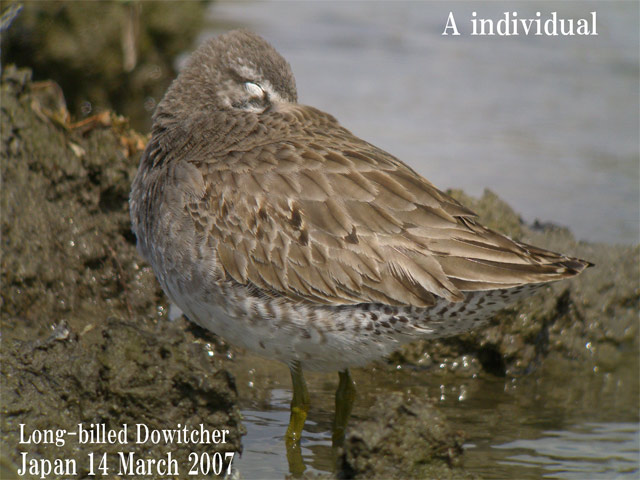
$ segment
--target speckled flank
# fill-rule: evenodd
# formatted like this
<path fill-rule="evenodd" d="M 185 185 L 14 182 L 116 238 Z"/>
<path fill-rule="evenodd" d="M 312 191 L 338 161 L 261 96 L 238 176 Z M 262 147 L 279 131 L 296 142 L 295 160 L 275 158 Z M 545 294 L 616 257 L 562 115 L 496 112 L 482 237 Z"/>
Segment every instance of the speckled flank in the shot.
<path fill-rule="evenodd" d="M 215 297 L 202 290 L 198 296 L 192 292 L 178 292 L 169 286 L 165 287 L 174 298 L 179 298 L 187 316 L 205 328 L 212 330 L 233 343 L 261 354 L 288 363 L 299 361 L 304 369 L 324 371 L 342 370 L 352 366 L 361 366 L 391 353 L 401 345 L 420 338 L 429 339 L 457 335 L 481 326 L 497 311 L 525 296 L 529 295 L 545 284 L 532 284 L 525 287 L 468 293 L 463 302 L 452 303 L 442 299 L 429 308 L 391 306 L 373 303 L 341 306 L 311 306 L 306 304 L 284 302 L 280 299 L 255 296 L 243 288 L 223 289 Z"/>
<path fill-rule="evenodd" d="M 305 369 L 338 370 L 365 364 L 412 340 L 453 335 L 478 327 L 496 311 L 545 283 L 574 276 L 588 266 L 587 262 L 519 243 L 479 225 L 475 214 L 425 180 L 397 158 L 354 136 L 327 113 L 297 103 L 295 80 L 287 62 L 266 42 L 250 32 L 234 31 L 202 44 L 171 86 L 154 115 L 153 134 L 140 163 L 130 197 L 132 225 L 140 252 L 151 264 L 166 293 L 194 321 L 238 345 L 290 364 L 297 361 Z"/>

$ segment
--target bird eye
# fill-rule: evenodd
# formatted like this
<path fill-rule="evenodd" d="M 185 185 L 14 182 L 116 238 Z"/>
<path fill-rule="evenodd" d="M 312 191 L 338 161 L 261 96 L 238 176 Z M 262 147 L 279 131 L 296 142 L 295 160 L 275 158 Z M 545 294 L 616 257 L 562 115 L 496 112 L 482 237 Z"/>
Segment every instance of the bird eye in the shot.
<path fill-rule="evenodd" d="M 252 82 L 246 82 L 244 85 L 245 89 L 249 94 L 252 97 L 260 97 L 260 98 L 264 97 L 265 92 L 264 91 L 261 86 L 257 84 Z"/>

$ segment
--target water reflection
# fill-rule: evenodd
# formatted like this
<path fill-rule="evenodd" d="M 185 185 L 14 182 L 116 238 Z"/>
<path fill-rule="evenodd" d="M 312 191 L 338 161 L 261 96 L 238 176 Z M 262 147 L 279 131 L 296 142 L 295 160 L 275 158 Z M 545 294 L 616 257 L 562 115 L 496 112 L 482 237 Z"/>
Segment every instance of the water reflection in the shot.
<path fill-rule="evenodd" d="M 288 425 L 290 412 L 289 404 L 291 399 L 291 391 L 277 388 L 270 391 L 271 400 L 265 409 L 243 409 L 244 424 L 247 429 L 247 434 L 244 438 L 244 450 L 241 457 L 235 462 L 235 467 L 240 473 L 242 478 L 280 479 L 285 477 L 289 471 L 289 466 L 287 462 L 284 434 Z M 301 443 L 302 458 L 305 464 L 307 473 L 328 473 L 333 471 L 335 462 L 331 446 L 331 416 L 325 414 L 312 412 L 306 422 Z"/>

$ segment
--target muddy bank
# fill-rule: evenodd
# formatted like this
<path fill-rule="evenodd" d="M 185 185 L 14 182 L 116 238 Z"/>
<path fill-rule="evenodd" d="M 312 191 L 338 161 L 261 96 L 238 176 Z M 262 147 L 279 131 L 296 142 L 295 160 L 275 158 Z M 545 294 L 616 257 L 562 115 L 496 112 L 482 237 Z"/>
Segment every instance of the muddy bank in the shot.
<path fill-rule="evenodd" d="M 166 317 L 167 304 L 150 269 L 140 261 L 130 229 L 127 197 L 145 139 L 129 129 L 125 120 L 110 114 L 76 126 L 68 123 L 63 100 L 55 83 L 30 83 L 30 71 L 5 68 L 1 87 L 2 157 L 2 258 L 1 351 L 2 429 L 2 478 L 11 478 L 10 470 L 19 466 L 21 450 L 36 458 L 76 459 L 79 479 L 88 476 L 87 455 L 109 453 L 110 473 L 115 473 L 117 451 L 131 452 L 144 458 L 166 458 L 169 451 L 186 470 L 188 452 L 240 451 L 242 430 L 234 380 L 223 368 L 224 346 L 184 320 L 169 322 Z M 129 428 L 128 444 L 81 445 L 71 436 L 65 444 L 18 445 L 21 423 L 26 433 L 38 429 L 65 429 L 76 432 L 79 425 L 105 424 L 108 429 L 120 430 L 125 423 Z M 137 423 L 143 423 L 151 430 L 203 425 L 208 429 L 229 430 L 224 444 L 133 444 Z"/>

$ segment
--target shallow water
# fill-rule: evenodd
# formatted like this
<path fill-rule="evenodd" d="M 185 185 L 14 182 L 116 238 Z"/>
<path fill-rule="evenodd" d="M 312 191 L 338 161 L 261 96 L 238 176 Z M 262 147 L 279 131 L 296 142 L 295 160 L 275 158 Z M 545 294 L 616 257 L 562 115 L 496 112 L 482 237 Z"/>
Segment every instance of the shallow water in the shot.
<path fill-rule="evenodd" d="M 506 458 L 499 460 L 497 464 L 516 467 L 521 471 L 529 471 L 539 478 L 582 479 L 588 477 L 592 479 L 609 479 L 626 475 L 630 478 L 637 474 L 638 460 L 638 423 L 585 423 L 572 426 L 570 429 L 557 431 L 552 430 L 542 432 L 543 436 L 537 439 L 522 439 L 492 446 L 507 454 Z"/>
<path fill-rule="evenodd" d="M 536 373 L 515 379 L 483 375 L 476 377 L 462 371 L 458 374 L 442 373 L 437 366 L 429 368 L 410 368 L 379 364 L 352 371 L 358 394 L 354 407 L 353 421 L 364 418 L 377 397 L 395 392 L 434 402 L 454 429 L 465 433 L 464 467 L 469 472 L 485 479 L 583 479 L 638 479 L 638 461 L 640 454 L 640 433 L 638 421 L 639 378 L 637 368 L 637 352 L 628 352 L 618 362 L 632 367 L 609 372 L 594 371 L 584 367 L 578 371 L 575 362 L 548 360 Z M 287 478 L 288 467 L 283 436 L 288 423 L 291 389 L 288 369 L 280 363 L 249 355 L 229 355 L 223 349 L 224 355 L 232 359 L 224 365 L 234 374 L 247 433 L 243 440 L 243 454 L 234 460 L 234 466 L 242 480 Z M 302 455 L 309 473 L 332 473 L 335 459 L 331 446 L 330 433 L 333 411 L 333 395 L 338 382 L 336 374 L 306 374 L 311 398 L 311 407 L 302 438 Z M 212 351 L 209 344 L 202 353 L 209 357 Z"/>
<path fill-rule="evenodd" d="M 465 431 L 464 469 L 486 479 L 582 479 L 637 478 L 640 455 L 640 433 L 637 404 L 639 392 L 637 370 L 603 373 L 584 370 L 567 375 L 568 364 L 551 362 L 536 373 L 517 379 L 497 378 L 489 375 L 476 378 L 442 374 L 435 369 L 393 369 L 377 366 L 352 371 L 358 392 L 352 418 L 362 418 L 379 395 L 397 391 L 434 401 L 455 430 Z M 282 479 L 289 473 L 283 436 L 288 424 L 291 390 L 288 369 L 282 364 L 249 355 L 239 356 L 230 369 L 236 377 L 247 433 L 243 439 L 244 451 L 234 464 L 244 479 Z M 301 445 L 307 472 L 331 473 L 335 461 L 330 434 L 333 411 L 333 397 L 337 382 L 337 374 L 307 374 L 311 398 L 310 416 L 306 424 Z M 625 361 L 637 361 L 637 354 L 630 354 Z"/>
<path fill-rule="evenodd" d="M 222 27 L 206 36 L 234 27 L 247 27 L 266 37 L 291 64 L 297 81 L 300 102 L 328 111 L 353 132 L 403 159 L 440 188 L 461 188 L 476 197 L 489 187 L 518 211 L 527 223 L 538 219 L 568 226 L 580 240 L 637 244 L 640 218 L 639 168 L 638 5 L 633 2 L 530 2 L 481 4 L 424 2 L 219 2 L 212 7 L 211 16 Z M 353 417 L 361 416 L 381 392 L 408 390 L 433 398 L 454 427 L 466 431 L 465 468 L 483 478 L 637 478 L 640 449 L 637 367 L 626 372 L 583 372 L 567 386 L 567 372 L 538 372 L 522 379 L 468 378 L 443 380 L 432 372 L 371 373 L 373 367 L 353 372 L 359 389 Z M 236 464 L 243 478 L 283 478 L 288 472 L 283 436 L 288 422 L 291 388 L 288 370 L 280 364 L 248 357 L 235 366 L 247 429 L 242 457 Z M 440 36 L 450 9 L 462 25 L 476 9 L 480 16 L 495 18 L 516 8 L 521 19 L 556 10 L 560 16 L 584 17 L 597 10 L 599 37 L 550 38 L 528 37 L 492 38 Z M 309 472 L 330 472 L 334 466 L 329 434 L 337 375 L 319 375 L 310 377 L 312 409 L 303 434 L 302 453 Z M 637 366 L 635 353 L 627 361 Z"/>
<path fill-rule="evenodd" d="M 639 178 L 638 7 L 637 2 L 517 2 L 519 18 L 534 18 L 537 11 L 578 18 L 597 10 L 598 37 L 441 37 L 449 10 L 454 12 L 461 32 L 468 26 L 472 11 L 478 10 L 478 16 L 497 19 L 515 4 L 494 2 L 482 5 L 456 2 L 221 2 L 214 5 L 210 16 L 223 27 L 212 34 L 234 27 L 247 27 L 266 37 L 289 61 L 296 78 L 300 102 L 328 111 L 350 130 L 404 160 L 441 188 L 461 188 L 476 197 L 489 187 L 516 209 L 528 223 L 538 219 L 569 226 L 578 239 L 619 243 L 638 243 L 640 208 Z"/>

